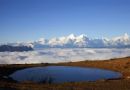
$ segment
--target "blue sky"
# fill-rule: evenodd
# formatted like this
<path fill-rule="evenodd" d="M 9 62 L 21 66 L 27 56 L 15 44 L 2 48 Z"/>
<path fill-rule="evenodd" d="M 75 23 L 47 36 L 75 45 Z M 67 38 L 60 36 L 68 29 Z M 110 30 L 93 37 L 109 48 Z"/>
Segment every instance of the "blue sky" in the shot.
<path fill-rule="evenodd" d="M 0 0 L 0 42 L 5 42 L 26 41 L 30 41 L 36 40 L 42 37 L 48 38 L 64 36 L 68 35 L 72 33 L 76 34 L 77 35 L 82 34 L 82 33 L 87 35 L 92 38 L 100 38 L 104 36 L 108 37 L 112 37 L 124 34 L 124 33 L 128 33 L 130 36 L 130 0 Z"/>

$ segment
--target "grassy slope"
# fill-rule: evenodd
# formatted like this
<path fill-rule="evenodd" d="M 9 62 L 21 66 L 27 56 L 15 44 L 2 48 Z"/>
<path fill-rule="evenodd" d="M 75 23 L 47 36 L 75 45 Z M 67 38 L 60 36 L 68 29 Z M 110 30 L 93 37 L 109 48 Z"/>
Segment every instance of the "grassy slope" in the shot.
<path fill-rule="evenodd" d="M 118 80 L 101 80 L 94 82 L 79 82 L 73 83 L 55 84 L 38 84 L 30 82 L 22 83 L 15 83 L 0 79 L 0 87 L 4 87 L 14 88 L 22 90 L 62 90 L 60 89 L 65 90 L 130 90 L 130 58 L 128 57 L 129 58 L 124 58 L 116 59 L 105 61 L 91 61 L 73 62 L 68 63 L 50 64 L 39 64 L 21 65 L 0 65 L 0 74 L 1 76 L 10 74 L 11 73 L 19 69 L 21 69 L 29 67 L 45 66 L 52 65 L 57 65 L 72 66 L 89 67 L 99 68 L 113 70 L 121 72 L 123 74 L 123 78 Z"/>

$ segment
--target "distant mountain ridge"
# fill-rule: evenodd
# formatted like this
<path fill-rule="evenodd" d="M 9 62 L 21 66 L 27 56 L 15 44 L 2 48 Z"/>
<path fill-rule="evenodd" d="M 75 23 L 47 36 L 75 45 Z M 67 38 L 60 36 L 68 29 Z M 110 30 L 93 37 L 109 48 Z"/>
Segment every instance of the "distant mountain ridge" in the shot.
<path fill-rule="evenodd" d="M 73 34 L 70 34 L 72 35 L 57 38 L 53 38 L 49 40 L 42 38 L 37 41 L 31 42 L 25 43 L 27 42 L 21 43 L 9 43 L 6 45 L 22 46 L 20 45 L 30 46 L 34 48 L 130 48 L 130 38 L 128 34 L 126 32 L 124 35 L 110 39 L 106 38 L 98 39 L 93 39 L 89 38 L 85 35 L 84 34 L 77 36 Z"/>
<path fill-rule="evenodd" d="M 16 52 L 28 51 L 32 51 L 33 49 L 33 48 L 26 46 L 15 46 L 5 45 L 1 45 L 0 48 L 0 52 L 10 51 L 11 52 L 18 51 Z"/>

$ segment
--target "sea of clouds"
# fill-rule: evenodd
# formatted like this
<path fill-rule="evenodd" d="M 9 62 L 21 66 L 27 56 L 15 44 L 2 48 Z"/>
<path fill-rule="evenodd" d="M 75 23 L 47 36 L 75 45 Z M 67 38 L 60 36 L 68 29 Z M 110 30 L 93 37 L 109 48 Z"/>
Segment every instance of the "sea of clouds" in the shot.
<path fill-rule="evenodd" d="M 118 58 L 130 56 L 130 49 L 126 48 L 125 49 L 123 48 L 121 49 L 117 48 L 119 49 L 113 48 L 98 48 L 100 49 L 96 48 L 97 49 L 91 48 L 63 48 L 65 49 L 61 48 L 44 48 L 46 49 L 38 50 L 31 51 L 25 52 L 0 52 L 0 64 L 21 64 L 38 63 L 51 63 L 68 62 L 84 61 L 87 60 L 108 60 L 114 58 Z"/>

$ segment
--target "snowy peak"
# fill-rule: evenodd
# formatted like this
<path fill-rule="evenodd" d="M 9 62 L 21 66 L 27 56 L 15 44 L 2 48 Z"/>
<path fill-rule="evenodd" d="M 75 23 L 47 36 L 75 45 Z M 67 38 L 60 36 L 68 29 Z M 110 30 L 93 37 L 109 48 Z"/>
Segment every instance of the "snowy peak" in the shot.
<path fill-rule="evenodd" d="M 76 36 L 73 34 L 69 34 L 71 35 L 67 36 L 68 39 L 76 39 Z"/>
<path fill-rule="evenodd" d="M 126 33 L 122 36 L 116 37 L 112 39 L 113 41 L 118 42 L 116 41 L 120 42 L 129 41 L 130 39 L 128 34 Z"/>
<path fill-rule="evenodd" d="M 85 38 L 88 37 L 84 34 L 82 34 L 77 37 L 81 38 Z"/>
<path fill-rule="evenodd" d="M 49 47 L 54 48 L 130 48 L 130 38 L 128 34 L 126 32 L 124 35 L 113 38 L 112 39 L 106 38 L 97 39 L 93 38 L 89 38 L 84 34 L 80 34 L 82 35 L 77 36 L 73 34 L 71 34 L 67 36 L 57 38 L 53 38 L 48 40 L 44 38 L 41 38 L 37 41 L 29 43 L 30 42 L 26 43 L 25 42 L 23 43 L 12 43 L 14 44 L 10 43 L 12 44 L 9 43 L 9 45 L 14 45 L 21 46 L 19 45 L 30 46 L 36 48 L 51 48 Z"/>
<path fill-rule="evenodd" d="M 46 39 L 42 38 L 41 38 L 37 41 L 41 44 L 44 44 L 48 41 Z"/>
<path fill-rule="evenodd" d="M 129 39 L 129 35 L 126 33 L 125 33 L 123 38 L 125 39 L 123 40 L 128 40 Z"/>

